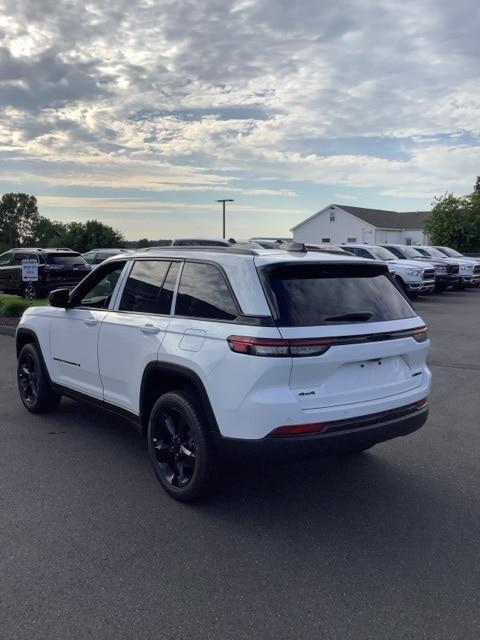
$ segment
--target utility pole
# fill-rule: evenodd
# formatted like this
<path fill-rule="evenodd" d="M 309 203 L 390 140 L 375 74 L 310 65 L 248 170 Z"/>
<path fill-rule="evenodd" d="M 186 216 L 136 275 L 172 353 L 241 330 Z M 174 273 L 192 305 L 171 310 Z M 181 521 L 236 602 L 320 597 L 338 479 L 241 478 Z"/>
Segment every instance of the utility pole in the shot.
<path fill-rule="evenodd" d="M 222 236 L 225 240 L 226 236 L 226 210 L 225 203 L 228 202 L 234 202 L 234 200 L 232 199 L 220 199 L 215 202 L 222 203 L 223 217 L 223 236 Z"/>

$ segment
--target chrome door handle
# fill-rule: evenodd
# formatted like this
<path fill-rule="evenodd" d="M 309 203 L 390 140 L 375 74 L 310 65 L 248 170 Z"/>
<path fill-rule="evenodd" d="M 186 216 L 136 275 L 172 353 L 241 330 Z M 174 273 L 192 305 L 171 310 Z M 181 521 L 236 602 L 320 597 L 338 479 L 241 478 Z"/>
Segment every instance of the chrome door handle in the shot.
<path fill-rule="evenodd" d="M 155 326 L 151 324 L 147 324 L 141 327 L 141 329 L 142 333 L 147 334 L 155 334 L 159 333 L 160 329 L 160 328 Z"/>
<path fill-rule="evenodd" d="M 98 324 L 98 320 L 93 318 L 89 318 L 89 319 L 84 320 L 84 323 L 88 326 L 94 326 Z"/>

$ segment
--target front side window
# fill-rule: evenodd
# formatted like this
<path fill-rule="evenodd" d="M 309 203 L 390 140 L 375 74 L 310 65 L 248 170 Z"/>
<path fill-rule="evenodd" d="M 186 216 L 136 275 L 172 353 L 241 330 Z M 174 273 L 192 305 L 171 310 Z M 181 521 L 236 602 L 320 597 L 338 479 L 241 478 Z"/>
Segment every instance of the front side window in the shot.
<path fill-rule="evenodd" d="M 187 262 L 184 266 L 178 290 L 175 315 L 216 320 L 233 321 L 238 315 L 238 311 L 223 274 L 218 268 L 210 264 Z"/>
<path fill-rule="evenodd" d="M 125 262 L 116 262 L 109 265 L 107 269 L 95 270 L 92 275 L 85 284 L 88 290 L 80 290 L 73 303 L 73 306 L 83 308 L 108 309 L 115 287 L 124 268 Z"/>
<path fill-rule="evenodd" d="M 379 273 L 378 266 L 366 263 L 351 265 L 322 265 L 318 264 L 302 265 L 282 265 L 265 271 L 265 278 L 278 325 L 287 327 L 328 325 L 333 326 L 340 323 L 379 322 L 414 317 L 415 313 L 407 301 L 394 285 L 386 273 Z"/>
<path fill-rule="evenodd" d="M 11 252 L 7 252 L 0 255 L 0 266 L 6 266 L 10 264 L 12 258 L 12 254 Z"/>
<path fill-rule="evenodd" d="M 140 313 L 152 313 L 166 315 L 170 315 L 173 292 L 179 267 L 177 263 L 172 263 L 168 261 L 154 260 L 135 261 L 126 283 L 119 306 L 119 310 Z"/>

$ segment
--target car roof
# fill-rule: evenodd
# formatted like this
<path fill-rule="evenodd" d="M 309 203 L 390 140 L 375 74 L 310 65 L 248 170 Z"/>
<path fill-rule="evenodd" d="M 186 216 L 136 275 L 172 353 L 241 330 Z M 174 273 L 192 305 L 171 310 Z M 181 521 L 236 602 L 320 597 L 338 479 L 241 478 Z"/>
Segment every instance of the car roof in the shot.
<path fill-rule="evenodd" d="M 23 252 L 31 252 L 52 253 L 72 253 L 78 255 L 79 252 L 72 250 L 68 248 L 49 248 L 27 247 L 16 248 L 10 249 L 10 251 Z"/>
<path fill-rule="evenodd" d="M 137 258 L 150 258 L 155 257 L 164 258 L 191 259 L 211 261 L 221 263 L 226 261 L 231 262 L 235 260 L 251 260 L 255 256 L 257 263 L 300 261 L 307 262 L 334 262 L 343 260 L 362 262 L 362 258 L 350 255 L 346 252 L 341 254 L 328 253 L 316 250 L 311 251 L 292 248 L 291 250 L 281 249 L 246 248 L 233 246 L 225 247 L 178 247 L 172 246 L 170 247 L 161 247 L 147 251 L 141 249 L 132 251 L 126 255 L 114 256 L 108 260 L 119 260 L 126 258 L 130 260 Z"/>

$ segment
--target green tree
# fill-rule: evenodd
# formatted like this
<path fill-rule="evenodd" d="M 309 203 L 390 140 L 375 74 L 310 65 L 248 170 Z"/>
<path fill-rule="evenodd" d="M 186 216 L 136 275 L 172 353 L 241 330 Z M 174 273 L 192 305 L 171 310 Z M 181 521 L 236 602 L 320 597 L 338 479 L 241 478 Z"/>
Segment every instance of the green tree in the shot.
<path fill-rule="evenodd" d="M 53 221 L 48 218 L 39 215 L 38 221 L 33 228 L 31 237 L 25 240 L 25 242 L 32 246 L 41 247 L 60 247 L 64 246 L 64 239 L 66 231 L 66 226 L 64 223 L 57 221 Z"/>
<path fill-rule="evenodd" d="M 61 246 L 67 247 L 80 252 L 85 252 L 95 248 L 113 248 L 122 247 L 125 241 L 123 235 L 117 230 L 96 220 L 90 220 L 84 223 L 74 222 L 66 224 L 63 236 L 61 239 Z"/>
<path fill-rule="evenodd" d="M 141 238 L 143 239 L 138 240 L 136 244 L 136 247 L 140 249 L 141 248 L 145 248 L 149 246 L 150 245 L 150 241 L 146 238 Z"/>
<path fill-rule="evenodd" d="M 480 191 L 474 190 L 471 194 L 458 197 L 448 193 L 435 200 L 431 215 L 427 221 L 427 228 L 432 244 L 449 246 L 463 252 L 480 252 Z"/>
<path fill-rule="evenodd" d="M 38 222 L 39 218 L 37 203 L 35 196 L 23 193 L 7 193 L 2 196 L 0 203 L 0 243 L 9 247 L 18 246 L 25 240 L 31 237 L 33 230 Z"/>

